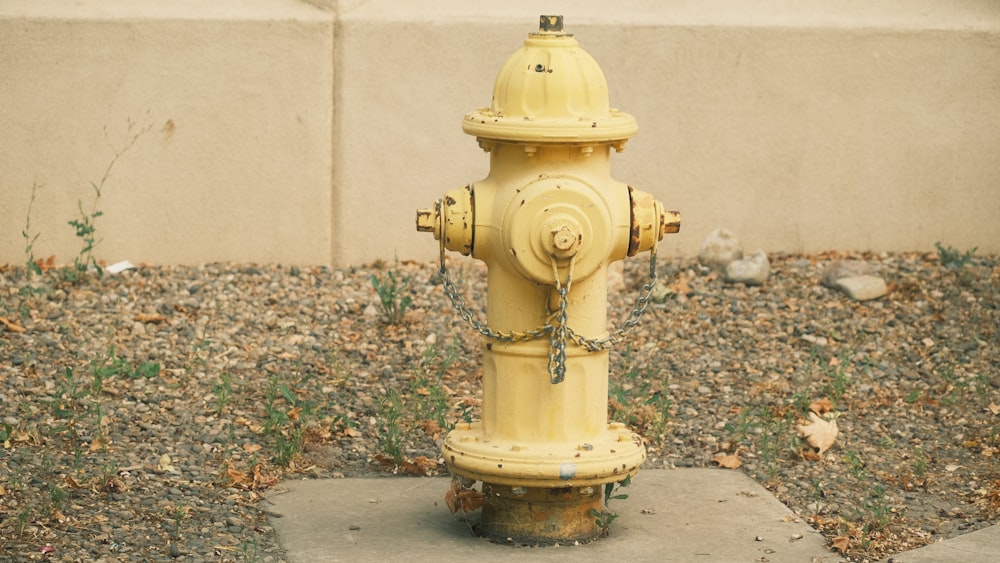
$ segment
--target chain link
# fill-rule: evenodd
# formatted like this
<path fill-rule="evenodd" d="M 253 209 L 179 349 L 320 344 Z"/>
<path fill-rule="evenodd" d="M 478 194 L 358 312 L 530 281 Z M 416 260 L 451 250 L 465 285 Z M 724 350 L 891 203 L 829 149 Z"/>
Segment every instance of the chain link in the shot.
<path fill-rule="evenodd" d="M 608 350 L 623 341 L 627 334 L 638 325 L 651 300 L 651 295 L 657 281 L 656 266 L 656 246 L 650 252 L 648 279 L 636 304 L 620 327 L 606 338 L 594 339 L 584 337 L 575 332 L 568 324 L 568 297 L 572 281 L 573 267 L 575 260 L 571 260 L 565 284 L 560 282 L 556 263 L 552 262 L 555 288 L 559 296 L 559 306 L 555 314 L 546 308 L 546 317 L 551 320 L 546 325 L 525 331 L 496 331 L 475 318 L 450 276 L 445 263 L 444 247 L 443 242 L 441 246 L 439 273 L 444 291 L 451 301 L 454 308 L 467 323 L 482 336 L 495 341 L 513 343 L 541 339 L 547 335 L 549 347 L 547 370 L 552 384 L 563 382 L 566 371 L 566 344 L 571 342 L 591 352 Z"/>

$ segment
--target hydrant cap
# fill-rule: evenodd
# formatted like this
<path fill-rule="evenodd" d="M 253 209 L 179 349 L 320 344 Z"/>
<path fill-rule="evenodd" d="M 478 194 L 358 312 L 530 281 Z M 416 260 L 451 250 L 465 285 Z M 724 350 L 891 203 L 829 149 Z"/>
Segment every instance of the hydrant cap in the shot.
<path fill-rule="evenodd" d="M 481 138 L 505 141 L 537 143 L 594 142 L 612 142 L 628 139 L 637 132 L 638 126 L 633 116 L 610 108 L 607 81 L 598 63 L 580 47 L 573 35 L 562 31 L 562 16 L 541 16 L 540 31 L 529 34 L 523 46 L 510 57 L 500 71 L 495 81 L 491 108 L 478 109 L 467 114 L 463 122 L 463 131 Z"/>

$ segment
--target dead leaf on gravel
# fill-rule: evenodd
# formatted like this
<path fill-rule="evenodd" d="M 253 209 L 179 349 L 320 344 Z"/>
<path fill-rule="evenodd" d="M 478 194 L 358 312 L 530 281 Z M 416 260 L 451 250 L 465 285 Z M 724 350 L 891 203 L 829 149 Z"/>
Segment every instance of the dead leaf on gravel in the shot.
<path fill-rule="evenodd" d="M 437 466 L 437 462 L 425 456 L 417 456 L 411 460 L 407 459 L 402 462 L 399 467 L 400 473 L 405 474 L 430 476 L 436 473 Z"/>
<path fill-rule="evenodd" d="M 439 423 L 433 420 L 427 419 L 429 420 L 424 420 L 419 423 L 420 428 L 426 433 L 433 436 L 439 434 L 442 430 L 442 429 Z"/>
<path fill-rule="evenodd" d="M 828 397 L 824 397 L 824 398 L 811 402 L 809 406 L 810 411 L 814 412 L 821 415 L 833 410 L 833 406 L 832 402 Z"/>
<path fill-rule="evenodd" d="M 991 402 L 987 407 L 990 412 L 994 415 L 1000 415 L 1000 405 Z"/>
<path fill-rule="evenodd" d="M 167 321 L 167 316 L 160 314 L 147 314 L 139 313 L 135 315 L 135 320 L 142 323 L 161 323 Z"/>
<path fill-rule="evenodd" d="M 850 540 L 849 536 L 840 536 L 833 538 L 831 545 L 832 549 L 838 550 L 842 553 L 846 553 L 849 546 Z"/>
<path fill-rule="evenodd" d="M 809 412 L 810 424 L 798 425 L 797 428 L 799 435 L 807 440 L 808 444 L 817 449 L 820 455 L 830 448 L 835 442 L 839 431 L 835 420 L 826 420 L 814 412 Z"/>
<path fill-rule="evenodd" d="M 743 462 L 739 458 L 737 454 L 730 454 L 720 453 L 713 456 L 713 461 L 721 467 L 732 469 L 736 469 L 742 466 Z"/>
<path fill-rule="evenodd" d="M 14 322 L 9 320 L 5 317 L 0 317 L 0 324 L 3 324 L 6 329 L 11 332 L 18 333 L 23 333 L 27 330 L 22 326 Z"/>
<path fill-rule="evenodd" d="M 35 264 L 41 272 L 46 272 L 54 267 L 55 256 L 51 255 L 47 258 L 40 258 L 35 260 Z"/>
<path fill-rule="evenodd" d="M 691 291 L 688 280 L 685 276 L 681 276 L 673 283 L 668 286 L 668 289 L 677 295 L 688 295 Z"/>

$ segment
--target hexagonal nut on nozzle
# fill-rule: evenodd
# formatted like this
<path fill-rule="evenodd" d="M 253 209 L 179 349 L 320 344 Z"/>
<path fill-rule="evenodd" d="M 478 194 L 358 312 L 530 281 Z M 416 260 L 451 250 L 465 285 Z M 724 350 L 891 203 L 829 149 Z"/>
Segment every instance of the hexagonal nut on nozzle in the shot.
<path fill-rule="evenodd" d="M 681 219 L 680 212 L 664 210 L 661 214 L 660 220 L 661 230 L 661 237 L 665 234 L 675 234 L 679 232 L 681 224 Z"/>
<path fill-rule="evenodd" d="M 436 201 L 433 209 L 418 209 L 416 213 L 416 230 L 419 232 L 433 232 L 435 240 L 440 238 L 440 203 Z"/>

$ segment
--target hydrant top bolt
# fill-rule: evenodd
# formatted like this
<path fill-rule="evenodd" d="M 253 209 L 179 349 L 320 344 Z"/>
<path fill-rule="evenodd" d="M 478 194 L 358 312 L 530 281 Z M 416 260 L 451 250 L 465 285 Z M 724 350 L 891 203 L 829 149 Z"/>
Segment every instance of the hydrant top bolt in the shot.
<path fill-rule="evenodd" d="M 540 17 L 539 28 L 539 32 L 561 32 L 563 29 L 563 15 L 542 15 Z"/>

